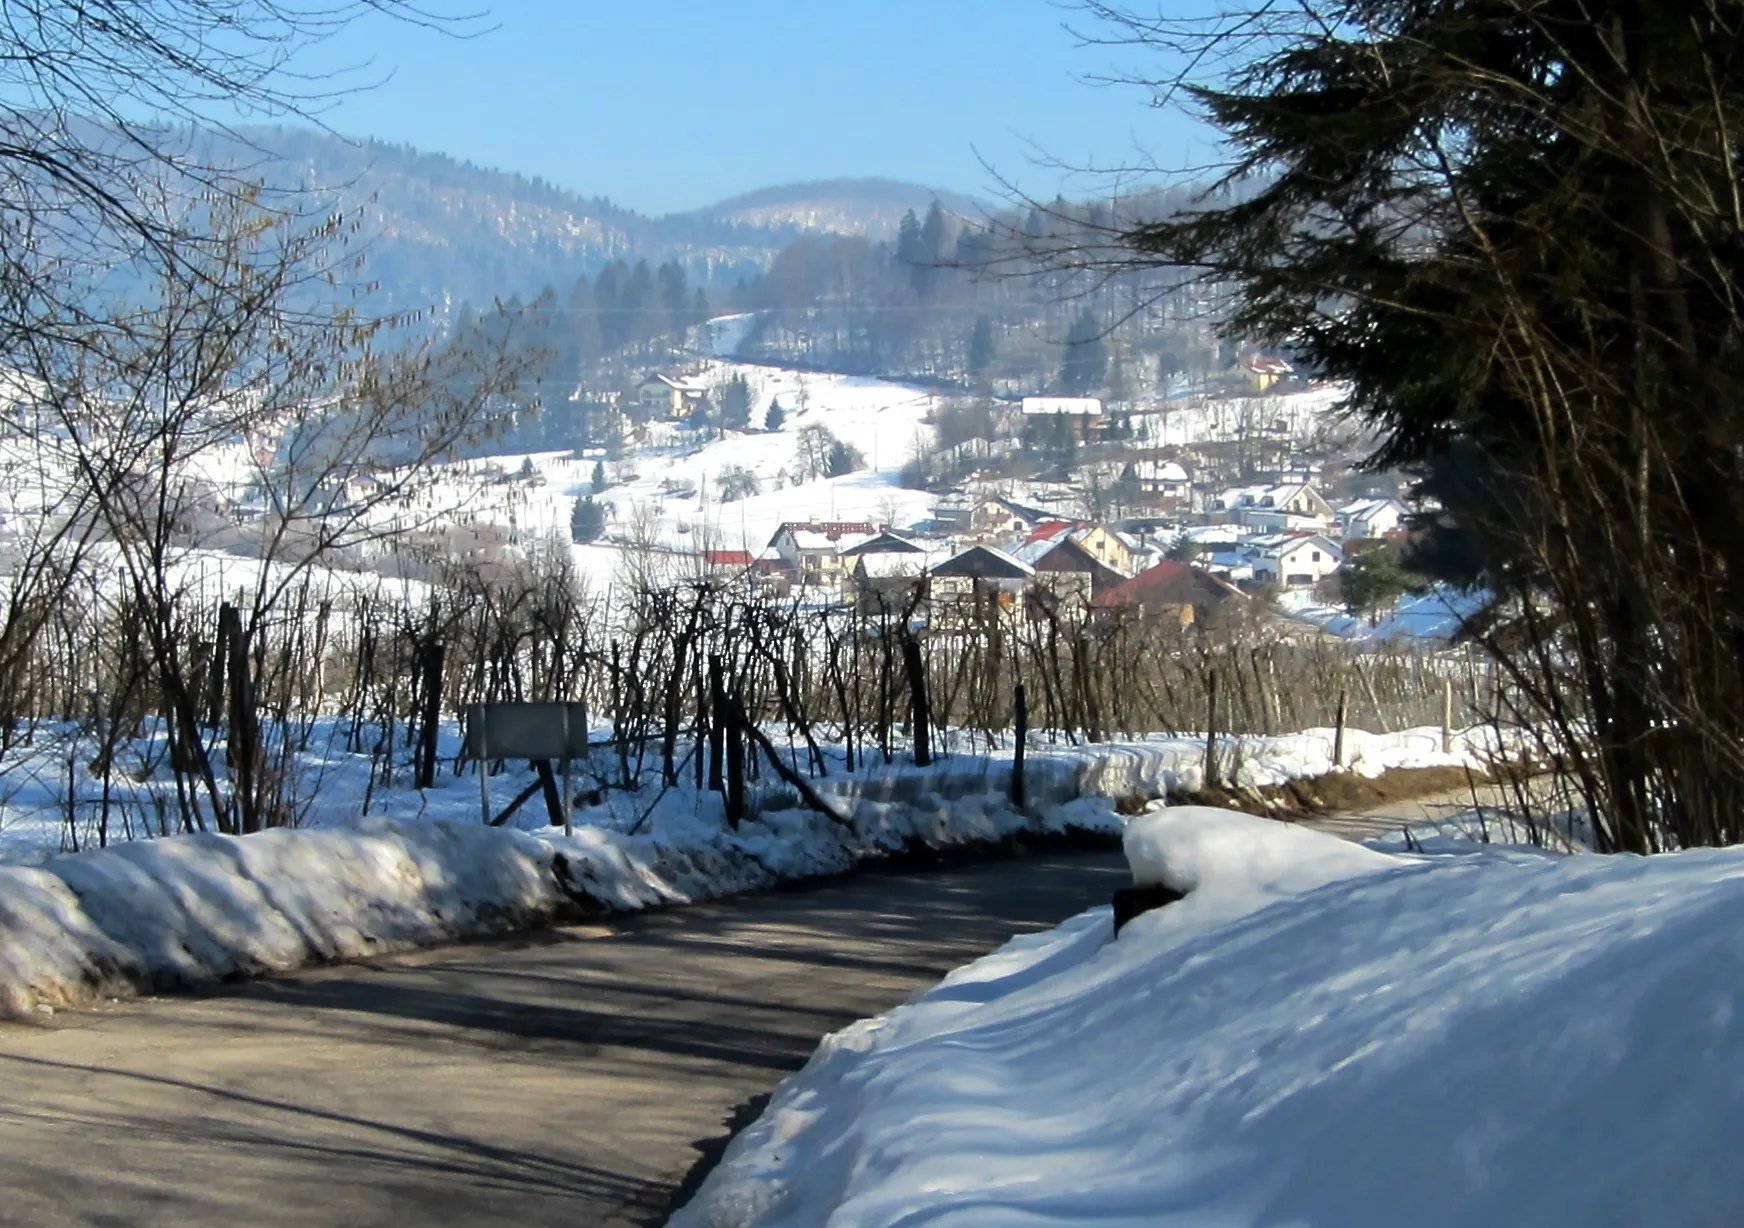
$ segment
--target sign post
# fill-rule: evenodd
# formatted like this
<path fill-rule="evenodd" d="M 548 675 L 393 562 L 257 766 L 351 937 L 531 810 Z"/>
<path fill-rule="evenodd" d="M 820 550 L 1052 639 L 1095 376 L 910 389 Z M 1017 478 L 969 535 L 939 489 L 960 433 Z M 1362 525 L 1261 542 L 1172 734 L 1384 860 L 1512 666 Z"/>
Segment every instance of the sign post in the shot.
<path fill-rule="evenodd" d="M 542 702 L 482 704 L 469 706 L 466 715 L 466 747 L 468 756 L 479 764 L 481 805 L 485 824 L 492 822 L 488 769 L 491 759 L 528 759 L 538 766 L 549 790 L 551 761 L 560 763 L 562 775 L 561 816 L 553 815 L 571 835 L 573 795 L 572 762 L 587 755 L 587 724 L 585 703 L 554 701 Z"/>

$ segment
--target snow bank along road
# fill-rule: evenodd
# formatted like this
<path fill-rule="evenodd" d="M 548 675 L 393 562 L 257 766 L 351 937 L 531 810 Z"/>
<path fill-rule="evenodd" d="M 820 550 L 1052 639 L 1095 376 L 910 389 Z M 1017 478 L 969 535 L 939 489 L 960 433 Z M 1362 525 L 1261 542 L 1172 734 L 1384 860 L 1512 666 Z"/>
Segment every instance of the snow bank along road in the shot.
<path fill-rule="evenodd" d="M 870 875 L 842 883 L 306 972 L 191 997 L 137 1001 L 0 1029 L 0 1224 L 238 1225 L 659 1224 L 676 1188 L 735 1110 L 805 1062 L 823 1033 L 887 1009 L 1017 932 L 1047 927 L 1107 898 L 1130 878 L 1119 854 L 1033 858 L 905 877 Z"/>

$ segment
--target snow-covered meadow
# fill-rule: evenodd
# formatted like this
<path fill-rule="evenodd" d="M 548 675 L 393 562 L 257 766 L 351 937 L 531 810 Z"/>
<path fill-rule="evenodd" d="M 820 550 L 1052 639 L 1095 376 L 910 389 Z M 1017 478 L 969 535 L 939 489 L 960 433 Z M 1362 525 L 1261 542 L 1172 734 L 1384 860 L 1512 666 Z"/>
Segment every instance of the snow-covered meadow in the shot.
<path fill-rule="evenodd" d="M 1720 849 L 1640 858 L 1557 855 L 1516 847 L 1458 842 L 1435 854 L 1391 854 L 1230 811 L 1162 807 L 1132 821 L 1124 837 L 1137 882 L 1165 882 L 1186 898 L 1134 919 L 1114 938 L 1108 908 L 1098 908 L 962 968 L 909 1004 L 831 1036 L 734 1143 L 674 1228 L 878 1228 L 882 1226 L 1187 1226 L 1336 1225 L 1340 1228 L 1592 1228 L 1603 1225 L 1702 1227 L 1744 1222 L 1744 1191 L 1733 1175 L 1731 1143 L 1744 1119 L 1744 943 L 1744 852 Z"/>

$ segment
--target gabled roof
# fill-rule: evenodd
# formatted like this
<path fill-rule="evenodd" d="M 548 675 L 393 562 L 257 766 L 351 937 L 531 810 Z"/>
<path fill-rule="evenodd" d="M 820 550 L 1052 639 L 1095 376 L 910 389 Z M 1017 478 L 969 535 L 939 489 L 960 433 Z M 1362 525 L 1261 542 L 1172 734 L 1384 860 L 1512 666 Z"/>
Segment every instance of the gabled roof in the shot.
<path fill-rule="evenodd" d="M 1337 515 L 1348 518 L 1354 517 L 1359 518 L 1370 515 L 1391 505 L 1403 513 L 1407 511 L 1405 505 L 1399 500 L 1390 496 L 1380 496 L 1359 499 L 1337 509 Z"/>
<path fill-rule="evenodd" d="M 1005 552 L 986 545 L 976 545 L 968 548 L 932 569 L 935 576 L 954 576 L 993 579 L 1025 579 L 1035 576 L 1034 568 Z"/>
<path fill-rule="evenodd" d="M 1227 510 L 1242 507 L 1281 507 L 1310 485 L 1304 482 L 1282 482 L 1257 484 L 1225 490 L 1217 496 L 1216 503 Z"/>
<path fill-rule="evenodd" d="M 884 579 L 917 577 L 930 570 L 933 565 L 945 561 L 945 551 L 915 553 L 875 553 L 858 556 L 855 571 L 869 579 Z"/>
<path fill-rule="evenodd" d="M 1251 552 L 1273 556 L 1277 556 L 1308 545 L 1331 552 L 1336 558 L 1343 559 L 1343 549 L 1323 535 L 1306 533 L 1280 533 L 1249 538 L 1243 546 Z"/>
<path fill-rule="evenodd" d="M 743 550 L 710 549 L 704 551 L 704 562 L 711 566 L 748 567 L 754 563 L 753 555 L 749 551 Z"/>
<path fill-rule="evenodd" d="M 1218 605 L 1244 595 L 1225 581 L 1201 569 L 1172 560 L 1164 560 L 1122 583 L 1112 587 L 1092 599 L 1092 607 L 1191 605 L 1202 607 Z"/>
<path fill-rule="evenodd" d="M 891 553 L 898 554 L 918 554 L 925 553 L 925 546 L 903 535 L 886 530 L 855 544 L 842 548 L 839 552 L 845 556 Z"/>
<path fill-rule="evenodd" d="M 1037 524 L 1025 539 L 1025 545 L 1042 542 L 1056 542 L 1076 528 L 1080 527 L 1077 522 L 1060 519 L 1050 519 Z"/>

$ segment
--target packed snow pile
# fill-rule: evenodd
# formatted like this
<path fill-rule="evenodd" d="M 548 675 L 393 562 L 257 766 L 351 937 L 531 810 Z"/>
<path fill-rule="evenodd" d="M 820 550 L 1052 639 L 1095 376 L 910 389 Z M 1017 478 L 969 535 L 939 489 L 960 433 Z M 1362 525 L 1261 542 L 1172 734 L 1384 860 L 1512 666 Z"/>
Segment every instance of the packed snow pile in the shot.
<path fill-rule="evenodd" d="M 1136 819 L 1128 841 L 1138 875 L 1192 888 L 1185 899 L 1136 918 L 1113 941 L 1108 909 L 1096 909 L 963 968 L 914 1002 L 832 1036 L 733 1145 L 674 1228 L 873 1228 L 884 1225 L 1323 1226 L 1327 1228 L 1563 1228 L 1744 1224 L 1744 1195 L 1731 1155 L 1744 1103 L 1744 849 L 1650 857 L 1553 856 L 1516 848 L 1470 846 L 1462 855 L 1389 855 L 1223 811 L 1179 808 Z"/>
<path fill-rule="evenodd" d="M 634 830 L 616 830 L 609 809 L 565 835 L 560 830 L 487 827 L 478 818 L 360 819 L 347 826 L 273 830 L 244 837 L 199 834 L 147 840 L 50 858 L 37 865 L 0 865 L 0 1016 L 108 996 L 288 970 L 304 965 L 551 923 L 567 916 L 684 903 L 845 870 L 918 843 L 938 848 L 1046 832 L 1119 833 L 1120 820 L 1106 800 L 1084 798 L 1031 816 L 992 794 L 971 794 L 947 801 L 935 791 L 921 791 L 905 802 L 847 798 L 840 822 L 798 807 L 769 808 L 733 829 L 726 824 L 718 795 L 672 794 L 674 805 L 649 808 Z M 448 789 L 439 809 L 464 811 L 477 801 Z"/>
<path fill-rule="evenodd" d="M 1237 902 L 1243 911 L 1252 911 L 1253 902 L 1298 895 L 1341 879 L 1396 867 L 1396 860 L 1382 853 L 1300 827 L 1213 807 L 1179 806 L 1156 809 L 1134 820 L 1125 829 L 1123 843 L 1136 886 L 1162 885 L 1193 898 L 1196 907 L 1208 900 Z"/>
<path fill-rule="evenodd" d="M 39 868 L 0 866 L 0 1014 L 22 1014 L 35 1006 L 291 969 L 313 961 L 340 959 L 548 922 L 593 895 L 624 904 L 634 900 L 613 877 L 558 873 L 554 844 L 518 832 L 445 823 L 398 824 L 377 820 L 350 830 L 312 831 L 275 830 L 244 838 L 203 835 L 145 842 L 53 859 Z"/>
<path fill-rule="evenodd" d="M 842 770 L 838 748 L 824 748 L 833 772 L 813 782 L 837 818 L 808 809 L 771 777 L 753 789 L 753 817 L 730 829 L 719 794 L 651 782 L 633 790 L 607 790 L 597 804 L 577 809 L 572 837 L 548 826 L 541 805 L 524 806 L 508 829 L 484 826 L 473 781 L 446 775 L 429 791 L 373 786 L 374 763 L 330 730 L 297 760 L 309 806 L 301 828 L 233 838 L 210 834 L 156 836 L 132 825 L 140 816 L 175 812 L 168 771 L 116 777 L 110 784 L 117 810 L 106 848 L 89 849 L 89 826 L 70 827 L 53 772 L 17 772 L 18 783 L 0 806 L 0 1013 L 245 975 L 546 923 L 576 909 L 631 909 L 705 899 L 843 871 L 911 848 L 987 845 L 1022 836 L 1120 833 L 1111 799 L 1148 798 L 1199 786 L 1204 740 L 1159 737 L 1114 744 L 1035 746 L 1028 752 L 1025 811 L 1008 803 L 1012 752 L 948 755 L 927 768 L 863 762 L 855 774 Z M 1330 768 L 1331 729 L 1279 737 L 1225 738 L 1226 774 L 1243 783 L 1274 783 Z M 1346 734 L 1354 769 L 1376 775 L 1387 767 L 1473 761 L 1476 743 L 1441 754 L 1437 729 L 1384 735 Z M 526 787 L 532 770 L 520 764 L 493 783 L 502 796 Z M 443 759 L 459 753 L 459 730 L 447 729 Z M 86 794 L 98 792 L 96 782 L 74 779 Z"/>

